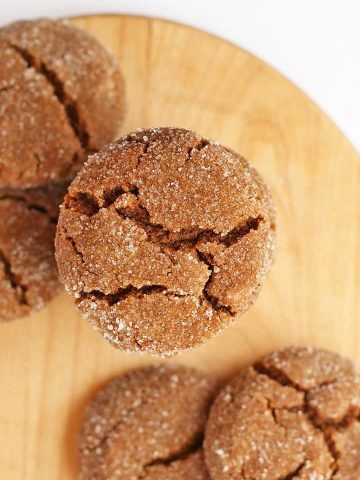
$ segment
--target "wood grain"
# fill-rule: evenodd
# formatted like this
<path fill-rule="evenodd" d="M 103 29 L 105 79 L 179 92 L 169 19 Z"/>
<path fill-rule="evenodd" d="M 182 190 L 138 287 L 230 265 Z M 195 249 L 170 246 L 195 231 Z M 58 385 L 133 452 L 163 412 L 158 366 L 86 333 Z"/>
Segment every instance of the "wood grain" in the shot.
<path fill-rule="evenodd" d="M 84 28 L 102 41 L 120 61 L 126 78 L 128 106 L 123 132 L 149 126 L 176 126 L 189 128 L 239 151 L 257 167 L 271 185 L 278 209 L 279 241 L 276 262 L 256 305 L 233 326 L 205 345 L 170 361 L 194 365 L 220 376 L 227 376 L 260 355 L 275 348 L 292 345 L 312 345 L 328 348 L 360 360 L 360 157 L 335 125 L 296 87 L 268 66 L 248 53 L 220 39 L 186 27 L 161 21 L 133 17 L 99 16 L 73 19 L 73 23 Z M 64 292 L 44 311 L 25 320 L 1 325 L 0 346 L 0 478 L 15 480 L 53 480 L 75 479 L 77 475 L 75 445 L 83 406 L 96 389 L 110 378 L 126 369 L 157 360 L 144 356 L 121 353 L 113 349 L 75 312 L 72 301 Z"/>

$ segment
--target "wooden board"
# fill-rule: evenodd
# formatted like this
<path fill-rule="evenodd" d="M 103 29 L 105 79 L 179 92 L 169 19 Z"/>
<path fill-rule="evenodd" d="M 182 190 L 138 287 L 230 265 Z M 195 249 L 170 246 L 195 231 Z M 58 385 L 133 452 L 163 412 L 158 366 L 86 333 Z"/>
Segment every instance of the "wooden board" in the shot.
<path fill-rule="evenodd" d="M 227 376 L 260 355 L 275 348 L 292 345 L 312 345 L 328 348 L 360 360 L 360 157 L 335 125 L 296 87 L 260 60 L 231 44 L 202 32 L 168 22 L 131 17 L 99 16 L 73 19 L 73 23 L 86 29 L 111 49 L 121 63 L 127 83 L 128 112 L 122 132 L 150 126 L 178 126 L 189 128 L 239 151 L 255 165 L 271 185 L 279 213 L 279 243 L 276 262 L 256 305 L 233 326 L 205 345 L 171 360 L 196 366 L 220 376 Z M 138 365 L 157 361 L 153 358 L 117 352 L 75 312 L 72 300 L 64 293 L 44 311 L 28 319 L 0 326 L 0 478 L 15 480 L 63 480 L 76 478 L 76 439 L 83 407 L 97 388 L 116 374 Z"/>

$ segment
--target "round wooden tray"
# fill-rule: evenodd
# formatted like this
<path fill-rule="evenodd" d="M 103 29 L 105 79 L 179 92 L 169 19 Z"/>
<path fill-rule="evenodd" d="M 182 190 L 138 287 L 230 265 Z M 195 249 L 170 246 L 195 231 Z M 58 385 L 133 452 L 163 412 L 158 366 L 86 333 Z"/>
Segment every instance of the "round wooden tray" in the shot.
<path fill-rule="evenodd" d="M 328 348 L 360 361 L 360 157 L 334 124 L 295 86 L 263 62 L 237 47 L 211 35 L 183 26 L 158 20 L 124 16 L 95 16 L 72 19 L 71 22 L 96 36 L 120 61 L 127 84 L 127 117 L 121 133 L 141 127 L 160 126 L 177 126 L 192 129 L 237 150 L 254 164 L 270 184 L 278 208 L 279 242 L 276 261 L 256 305 L 234 325 L 206 344 L 171 360 L 196 366 L 220 376 L 227 376 L 244 364 L 273 349 L 291 345 L 311 345 Z M 76 479 L 76 437 L 84 405 L 99 386 L 124 370 L 158 359 L 116 351 L 77 314 L 69 297 L 64 292 L 44 311 L 28 319 L 1 325 L 0 346 L 0 454 L 1 478 L 15 480 Z"/>

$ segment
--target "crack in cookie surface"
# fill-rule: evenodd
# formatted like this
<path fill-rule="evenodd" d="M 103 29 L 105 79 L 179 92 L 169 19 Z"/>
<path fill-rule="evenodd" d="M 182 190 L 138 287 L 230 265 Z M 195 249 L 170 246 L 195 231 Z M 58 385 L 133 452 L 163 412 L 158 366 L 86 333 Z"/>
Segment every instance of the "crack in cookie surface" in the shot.
<path fill-rule="evenodd" d="M 299 476 L 306 465 L 306 462 L 304 461 L 292 472 L 283 477 L 278 480 L 292 480 L 298 478 L 299 478 Z"/>
<path fill-rule="evenodd" d="M 157 466 L 164 466 L 168 467 L 177 462 L 186 461 L 190 457 L 198 452 L 202 449 L 203 438 L 203 434 L 201 433 L 194 438 L 194 440 L 190 440 L 188 444 L 184 446 L 177 451 L 167 456 L 155 458 L 142 466 L 143 472 L 138 478 L 138 480 L 142 480 L 146 478 L 153 468 Z"/>
<path fill-rule="evenodd" d="M 257 230 L 264 219 L 260 216 L 248 219 L 225 234 L 217 233 L 209 229 L 194 228 L 189 230 L 185 229 L 178 232 L 173 232 L 165 228 L 160 224 L 155 224 L 150 221 L 150 215 L 140 201 L 138 187 L 134 186 L 128 190 L 118 187 L 110 191 L 103 192 L 102 207 L 95 197 L 86 192 L 78 192 L 74 197 L 70 194 L 66 198 L 65 206 L 69 209 L 91 217 L 97 214 L 101 209 L 110 207 L 114 205 L 119 216 L 125 220 L 130 219 L 145 231 L 149 242 L 177 251 L 186 245 L 190 252 L 198 256 L 199 260 L 207 266 L 210 272 L 209 278 L 204 286 L 202 294 L 216 311 L 221 311 L 231 316 L 235 316 L 237 312 L 227 305 L 222 305 L 219 299 L 208 291 L 213 278 L 215 266 L 210 255 L 201 252 L 201 245 L 205 243 L 214 243 L 222 245 L 227 248 L 235 244 L 243 237 L 253 230 Z M 116 208 L 116 204 L 123 196 L 131 194 L 135 197 L 137 203 L 135 207 Z M 71 238 L 72 244 L 84 263 L 83 257 L 80 250 L 76 247 L 75 240 Z M 88 293 L 81 292 L 80 297 L 89 296 Z"/>
<path fill-rule="evenodd" d="M 161 224 L 151 222 L 149 213 L 139 199 L 139 187 L 133 187 L 126 190 L 120 187 L 118 187 L 110 191 L 103 193 L 103 204 L 100 206 L 95 197 L 87 192 L 79 192 L 74 196 L 70 194 L 67 197 L 65 203 L 66 208 L 73 210 L 85 215 L 90 216 L 96 215 L 101 208 L 107 208 L 116 203 L 123 195 L 130 194 L 134 195 L 138 203 L 135 208 L 116 208 L 116 210 L 122 218 L 130 218 L 137 222 L 148 234 L 148 239 L 156 243 L 160 243 L 175 249 L 179 249 L 182 245 L 187 244 L 196 246 L 200 242 L 218 242 L 228 247 L 234 244 L 243 236 L 250 232 L 250 230 L 257 230 L 259 226 L 264 220 L 263 216 L 249 217 L 244 220 L 237 226 L 225 234 L 217 233 L 210 229 L 203 229 L 199 227 L 194 227 L 190 229 L 183 229 L 178 232 L 172 231 L 166 228 Z"/>
<path fill-rule="evenodd" d="M 168 288 L 162 285 L 148 285 L 140 287 L 136 287 L 132 285 L 128 285 L 128 286 L 120 289 L 116 292 L 110 294 L 106 294 L 99 290 L 95 290 L 88 292 L 82 292 L 79 301 L 80 301 L 86 298 L 92 300 L 98 299 L 103 300 L 107 302 L 109 306 L 115 305 L 131 296 L 135 297 L 140 298 L 146 295 L 149 295 L 155 292 L 160 292 L 167 295 L 172 295 L 178 297 L 193 296 L 189 294 L 179 294 L 179 293 L 170 291 Z"/>
<path fill-rule="evenodd" d="M 54 70 L 50 70 L 43 61 L 37 61 L 35 57 L 27 50 L 9 42 L 7 42 L 9 46 L 21 56 L 28 66 L 28 68 L 34 68 L 37 73 L 42 75 L 52 87 L 55 95 L 63 107 L 67 117 L 69 124 L 75 135 L 79 140 L 83 150 L 86 152 L 88 150 L 89 142 L 89 137 L 85 127 L 80 120 L 79 112 L 75 102 L 66 94 L 63 84 L 57 76 Z"/>
<path fill-rule="evenodd" d="M 195 250 L 200 260 L 207 265 L 211 273 L 207 281 L 204 286 L 203 291 L 203 295 L 206 300 L 212 305 L 213 309 L 217 311 L 221 311 L 231 316 L 235 316 L 236 312 L 233 311 L 231 307 L 226 305 L 222 305 L 217 297 L 209 293 L 209 288 L 213 279 L 214 271 L 214 265 L 213 260 L 210 259 L 210 256 L 203 253 L 198 249 Z"/>
<path fill-rule="evenodd" d="M 23 284 L 20 279 L 19 276 L 12 271 L 11 263 L 5 255 L 3 251 L 0 248 L 0 262 L 3 266 L 3 270 L 5 275 L 13 291 L 14 291 L 17 302 L 22 305 L 28 306 L 27 296 L 26 296 L 28 288 L 27 285 Z"/>
<path fill-rule="evenodd" d="M 332 474 L 331 479 L 335 475 L 338 469 L 337 464 L 338 458 L 329 434 L 326 430 L 326 424 L 324 429 L 324 426 L 315 421 L 313 413 L 308 401 L 308 394 L 312 391 L 302 387 L 297 383 L 292 380 L 282 371 L 274 367 L 268 368 L 261 363 L 261 361 L 253 365 L 255 370 L 259 375 L 263 375 L 276 382 L 281 386 L 293 388 L 295 390 L 304 394 L 304 402 L 301 410 L 310 421 L 314 429 L 321 433 L 322 435 L 328 450 L 333 459 Z M 304 466 L 304 461 L 303 464 L 290 476 L 284 478 L 294 479 L 298 478 L 299 472 Z M 328 381 L 325 385 L 329 385 Z"/>
<path fill-rule="evenodd" d="M 23 204 L 24 204 L 29 211 L 34 211 L 40 214 L 44 215 L 48 217 L 50 223 L 56 225 L 57 221 L 57 216 L 52 215 L 49 210 L 42 204 L 38 203 L 34 201 L 30 201 L 26 196 L 22 195 L 19 190 L 11 192 L 10 190 L 0 191 L 0 202 L 3 201 L 9 200 Z"/>
<path fill-rule="evenodd" d="M 353 421 L 357 420 L 360 412 L 359 408 L 354 408 L 351 404 L 341 419 L 331 422 L 328 420 L 321 419 L 309 402 L 309 396 L 315 390 L 322 387 L 330 387 L 337 384 L 338 380 L 337 379 L 321 382 L 312 388 L 307 388 L 303 387 L 298 383 L 293 380 L 281 370 L 273 366 L 270 369 L 260 362 L 253 364 L 253 367 L 259 374 L 264 375 L 275 381 L 280 385 L 292 388 L 300 392 L 303 392 L 305 401 L 304 406 L 305 411 L 309 414 L 315 427 L 320 428 L 336 427 L 337 428 L 346 428 Z"/>

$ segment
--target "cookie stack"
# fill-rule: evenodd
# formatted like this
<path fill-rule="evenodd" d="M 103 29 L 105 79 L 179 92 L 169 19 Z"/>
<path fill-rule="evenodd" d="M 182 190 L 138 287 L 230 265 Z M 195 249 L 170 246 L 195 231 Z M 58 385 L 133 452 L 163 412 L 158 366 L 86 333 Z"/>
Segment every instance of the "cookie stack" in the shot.
<path fill-rule="evenodd" d="M 0 264 L 0 320 L 8 320 L 26 315 L 43 307 L 59 289 L 58 275 L 54 255 L 54 239 L 59 205 L 62 201 L 68 184 L 82 165 L 88 154 L 97 150 L 113 138 L 118 131 L 124 112 L 124 92 L 122 76 L 112 57 L 96 40 L 80 30 L 60 21 L 40 20 L 31 22 L 18 22 L 0 29 Z"/>
<path fill-rule="evenodd" d="M 91 36 L 61 21 L 40 20 L 32 22 L 18 22 L 0 30 L 0 321 L 22 317 L 42 308 L 59 290 L 58 275 L 84 318 L 116 349 L 168 357 L 202 344 L 233 322 L 254 304 L 273 262 L 276 236 L 275 210 L 270 191 L 258 172 L 240 154 L 184 128 L 152 128 L 131 133 L 113 142 L 124 116 L 124 81 L 111 55 Z M 358 480 L 360 476 L 360 373 L 350 361 L 333 353 L 309 348 L 290 348 L 267 355 L 242 371 L 224 386 L 192 368 L 176 365 L 151 366 L 123 374 L 101 389 L 86 411 L 80 441 L 80 473 L 82 480 Z"/>
<path fill-rule="evenodd" d="M 357 480 L 360 469 L 360 372 L 350 361 L 333 353 L 307 348 L 289 348 L 266 356 L 238 374 L 221 389 L 208 377 L 190 368 L 171 365 L 146 368 L 130 372 L 112 381 L 98 393 L 87 409 L 81 434 L 80 448 L 81 478 L 85 480 L 131 480 L 135 479 L 158 480 L 232 480 L 320 479 Z"/>

